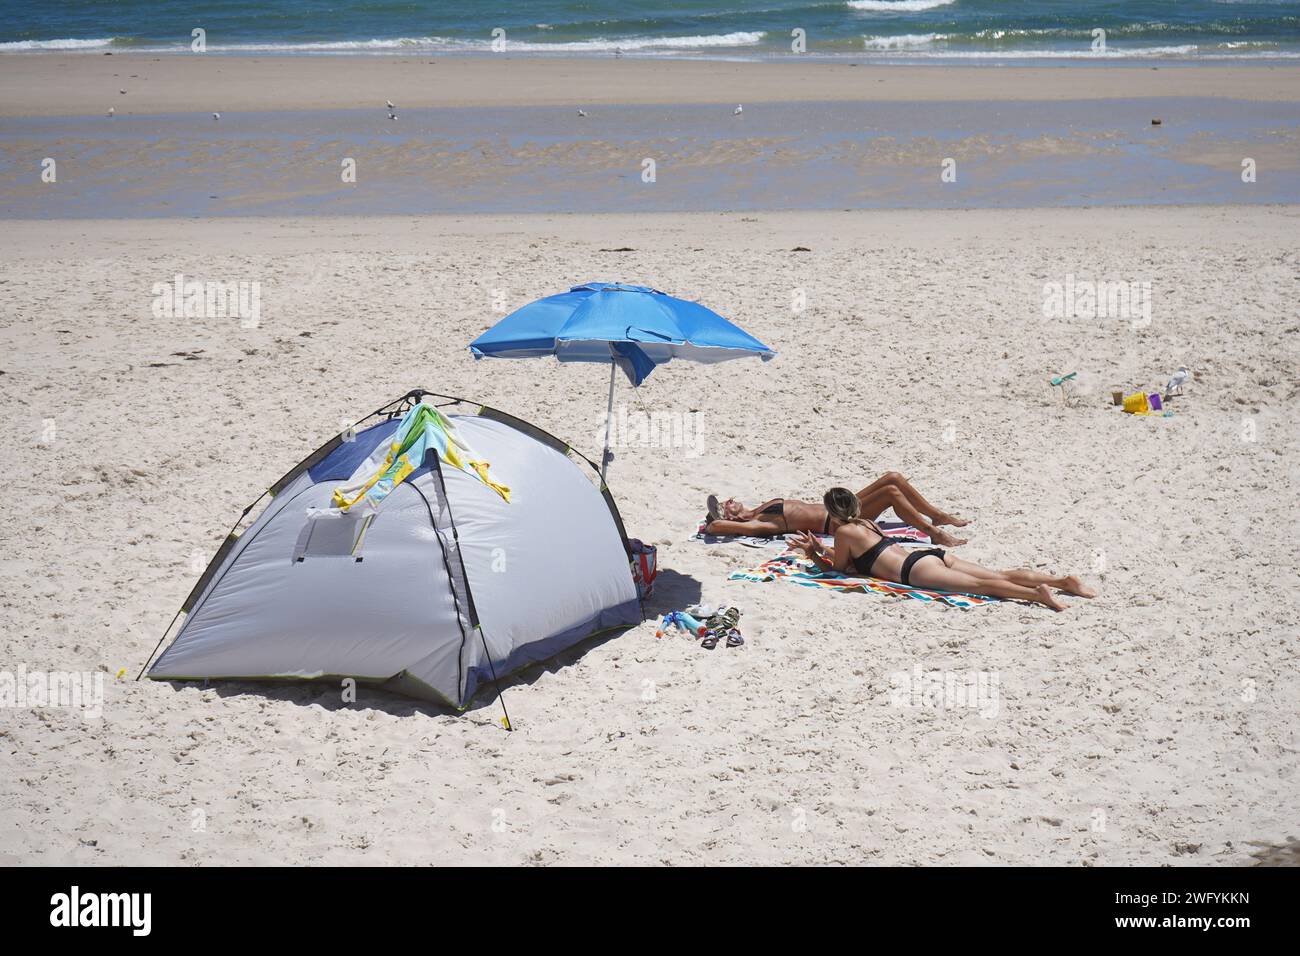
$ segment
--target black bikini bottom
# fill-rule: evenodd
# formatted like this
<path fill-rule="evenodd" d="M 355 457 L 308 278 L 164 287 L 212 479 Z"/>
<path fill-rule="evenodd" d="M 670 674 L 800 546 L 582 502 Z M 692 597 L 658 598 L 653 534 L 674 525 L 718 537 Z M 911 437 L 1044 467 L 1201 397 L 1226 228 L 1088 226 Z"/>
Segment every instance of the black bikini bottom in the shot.
<path fill-rule="evenodd" d="M 910 586 L 910 572 L 917 561 L 928 556 L 933 556 L 943 560 L 946 552 L 942 549 L 932 548 L 933 549 L 915 550 L 911 551 L 903 562 L 900 575 L 901 583 L 906 586 Z"/>

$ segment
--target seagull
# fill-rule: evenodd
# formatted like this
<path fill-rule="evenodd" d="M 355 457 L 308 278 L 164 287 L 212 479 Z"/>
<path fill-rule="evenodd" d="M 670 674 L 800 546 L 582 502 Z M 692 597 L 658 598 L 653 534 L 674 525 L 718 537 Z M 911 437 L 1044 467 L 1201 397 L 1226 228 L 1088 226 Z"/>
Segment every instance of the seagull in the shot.
<path fill-rule="evenodd" d="M 1165 399 L 1176 393 L 1181 395 L 1183 385 L 1189 380 L 1190 374 L 1186 366 L 1179 366 L 1177 372 L 1172 375 L 1168 382 L 1165 392 Z"/>
<path fill-rule="evenodd" d="M 396 120 L 396 113 L 390 110 L 388 116 L 390 120 Z"/>
<path fill-rule="evenodd" d="M 115 115 L 115 107 L 110 107 L 107 114 L 108 117 L 111 118 Z"/>
<path fill-rule="evenodd" d="M 212 114 L 214 121 L 219 121 L 221 117 L 219 112 L 215 112 Z"/>
<path fill-rule="evenodd" d="M 733 112 L 733 115 L 739 115 L 743 113 L 743 105 L 738 105 Z"/>
<path fill-rule="evenodd" d="M 579 108 L 576 113 L 581 117 L 586 117 L 588 116 L 587 112 Z"/>
<path fill-rule="evenodd" d="M 127 91 L 124 89 L 120 89 L 119 92 L 121 95 L 125 95 Z"/>
<path fill-rule="evenodd" d="M 395 110 L 395 107 L 391 100 L 386 101 L 387 108 L 391 111 Z"/>

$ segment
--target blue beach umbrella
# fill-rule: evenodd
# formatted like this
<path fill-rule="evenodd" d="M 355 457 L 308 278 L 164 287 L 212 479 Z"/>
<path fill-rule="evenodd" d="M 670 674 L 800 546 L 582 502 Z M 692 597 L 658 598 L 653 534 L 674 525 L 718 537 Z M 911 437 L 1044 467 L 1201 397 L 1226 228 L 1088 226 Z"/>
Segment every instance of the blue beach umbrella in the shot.
<path fill-rule="evenodd" d="M 769 361 L 776 352 L 703 305 L 673 297 L 649 287 L 616 283 L 590 282 L 533 302 L 514 311 L 474 340 L 469 347 L 475 358 L 529 358 L 552 355 L 562 362 L 609 363 L 611 367 L 601 474 L 603 482 L 609 459 L 609 433 L 617 368 L 622 370 L 636 387 L 659 365 L 678 357 L 708 364 L 755 355 Z"/>

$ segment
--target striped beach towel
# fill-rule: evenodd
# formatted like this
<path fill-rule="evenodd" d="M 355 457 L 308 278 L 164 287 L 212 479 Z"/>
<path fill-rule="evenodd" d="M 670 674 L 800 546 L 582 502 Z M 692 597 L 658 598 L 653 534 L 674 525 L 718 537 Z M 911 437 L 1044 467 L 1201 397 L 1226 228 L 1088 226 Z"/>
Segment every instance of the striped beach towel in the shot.
<path fill-rule="evenodd" d="M 794 535 L 779 535 L 768 537 L 761 537 L 734 535 L 717 535 L 706 532 L 704 523 L 700 523 L 691 538 L 706 544 L 738 543 L 752 548 L 764 548 L 784 551 L 788 546 L 788 539 Z M 901 521 L 877 521 L 879 527 L 888 535 L 917 544 L 928 544 L 932 541 L 924 532 Z M 826 546 L 833 545 L 835 536 L 815 533 L 816 537 Z"/>
<path fill-rule="evenodd" d="M 792 554 L 784 554 L 771 559 L 755 567 L 737 570 L 729 575 L 729 579 L 762 582 L 782 580 L 805 586 L 844 592 L 852 592 L 901 597 L 965 609 L 1001 601 L 992 597 L 914 587 L 874 578 L 848 576 L 840 572 L 820 570 L 812 561 Z"/>

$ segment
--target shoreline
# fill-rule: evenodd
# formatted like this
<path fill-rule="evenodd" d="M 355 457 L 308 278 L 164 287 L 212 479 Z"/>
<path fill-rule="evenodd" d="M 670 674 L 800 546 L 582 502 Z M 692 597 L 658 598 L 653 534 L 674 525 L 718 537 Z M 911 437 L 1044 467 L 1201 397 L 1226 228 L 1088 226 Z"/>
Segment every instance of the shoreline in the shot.
<path fill-rule="evenodd" d="M 1258 64 L 1268 66 L 1300 65 L 1300 52 L 1208 53 L 1126 53 L 1115 51 L 1100 55 L 1065 49 L 982 50 L 965 52 L 920 52 L 886 48 L 796 53 L 774 50 L 683 48 L 668 52 L 643 49 L 620 50 L 604 49 L 587 51 L 522 49 L 502 51 L 408 47 L 382 48 L 347 48 L 273 47 L 252 45 L 240 47 L 208 47 L 203 56 L 218 58 L 310 58 L 369 59 L 428 58 L 502 60 L 639 61 L 659 63 L 698 62 L 779 63 L 792 64 L 853 62 L 858 65 L 937 66 L 1087 66 L 1103 68 L 1127 65 L 1137 68 L 1150 64 L 1175 67 L 1224 66 Z M 133 47 L 112 50 L 62 47 L 6 48 L 0 42 L 0 57 L 162 57 L 191 55 L 192 51 L 185 45 L 161 48 Z"/>
<path fill-rule="evenodd" d="M 1257 63 L 1168 68 L 1161 64 L 1093 64 L 1079 71 L 1060 64 L 1031 66 L 896 64 L 819 59 L 796 62 L 675 59 L 644 57 L 605 58 L 496 55 L 266 55 L 90 54 L 42 52 L 38 55 L 0 55 L 0 117 L 94 115 L 111 106 L 121 115 L 220 110 L 254 112 L 382 107 L 390 99 L 402 108 L 457 106 L 547 106 L 803 102 L 1051 101 L 1181 97 L 1252 100 L 1258 102 L 1300 102 L 1300 66 Z"/>
<path fill-rule="evenodd" d="M 285 256 L 306 251 L 335 252 L 385 247 L 417 254 L 430 234 L 461 238 L 546 236 L 577 244 L 621 244 L 676 233 L 700 242 L 728 247 L 752 244 L 756 239 L 829 248 L 890 241 L 922 232 L 936 245 L 959 242 L 996 224 L 1001 232 L 1032 238 L 1035 245 L 1069 245 L 1123 231 L 1134 233 L 1152 229 L 1151 212 L 1159 212 L 1158 229 L 1166 241 L 1197 241 L 1212 221 L 1216 240 L 1249 247 L 1267 242 L 1257 231 L 1263 222 L 1282 223 L 1293 218 L 1300 227 L 1300 202 L 1292 203 L 1107 207 L 1041 208 L 782 210 L 719 212 L 481 213 L 386 215 L 229 216 L 216 219 L 168 217 L 36 220 L 0 218 L 0 255 L 11 261 L 47 257 L 61 246 L 85 254 L 95 251 L 87 242 L 101 243 L 104 256 L 126 243 L 142 255 L 170 253 L 181 239 L 235 252 L 250 234 L 275 233 L 276 248 Z M 608 250 L 611 264 L 617 262 L 618 249 Z M 1060 229 L 1063 217 L 1071 220 L 1069 229 Z"/>

